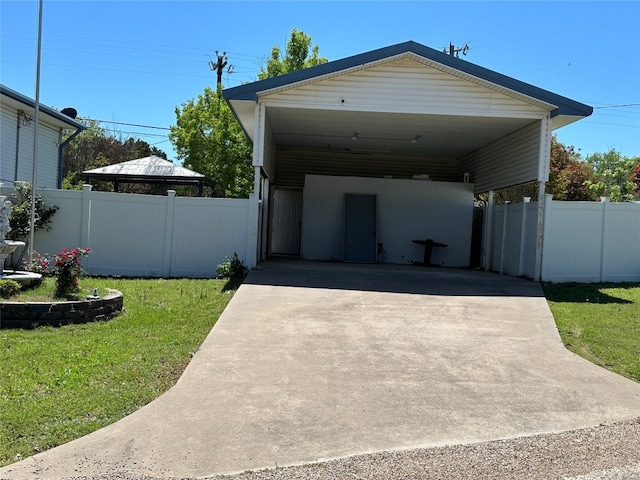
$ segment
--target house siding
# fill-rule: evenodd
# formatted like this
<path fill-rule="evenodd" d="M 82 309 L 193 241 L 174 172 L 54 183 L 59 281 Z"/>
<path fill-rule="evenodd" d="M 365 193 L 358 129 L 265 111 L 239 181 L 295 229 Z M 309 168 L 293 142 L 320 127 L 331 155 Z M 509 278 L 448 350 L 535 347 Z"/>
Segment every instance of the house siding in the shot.
<path fill-rule="evenodd" d="M 271 125 L 268 118 L 265 121 L 264 144 L 263 159 L 262 166 L 265 172 L 270 179 L 275 179 L 276 173 L 276 144 Z"/>
<path fill-rule="evenodd" d="M 355 110 L 412 113 L 512 117 L 538 117 L 548 111 L 505 94 L 501 93 L 422 64 L 409 58 L 402 58 L 365 69 L 352 72 L 348 75 L 343 75 L 263 96 L 262 98 L 281 105 L 292 104 L 318 107 L 322 106 Z"/>
<path fill-rule="evenodd" d="M 0 151 L 0 166 L 1 182 L 11 184 L 15 181 L 32 181 L 34 122 L 27 125 L 21 124 L 18 139 L 17 124 L 18 109 L 7 108 L 3 106 L 1 119 L 2 145 Z M 36 185 L 40 187 L 56 188 L 58 180 L 58 147 L 60 140 L 60 134 L 59 130 L 41 122 L 38 134 L 38 159 Z M 16 178 L 16 149 L 18 145 L 18 166 Z"/>
<path fill-rule="evenodd" d="M 431 179 L 439 181 L 459 181 L 463 178 L 457 174 L 457 162 L 453 159 L 439 158 L 424 159 L 419 157 L 409 158 L 403 156 L 401 160 L 389 155 L 366 155 L 345 155 L 299 150 L 292 151 L 286 150 L 278 152 L 277 175 L 277 185 L 300 187 L 304 187 L 305 175 L 328 175 L 362 177 L 386 177 L 410 179 L 415 175 L 422 175 L 427 174 Z"/>
<path fill-rule="evenodd" d="M 483 192 L 502 188 L 517 184 L 536 180 L 538 176 L 538 161 L 540 154 L 540 137 L 541 121 L 536 121 L 525 127 L 474 152 L 460 159 L 460 172 L 469 172 L 471 181 L 475 184 L 476 192 Z"/>

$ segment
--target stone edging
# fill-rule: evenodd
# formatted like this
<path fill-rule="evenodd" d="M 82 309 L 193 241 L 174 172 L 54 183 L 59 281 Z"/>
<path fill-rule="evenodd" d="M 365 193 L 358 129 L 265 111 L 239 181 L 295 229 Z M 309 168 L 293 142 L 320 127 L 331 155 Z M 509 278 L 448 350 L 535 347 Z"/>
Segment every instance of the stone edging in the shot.
<path fill-rule="evenodd" d="M 110 290 L 105 297 L 95 300 L 64 301 L 51 303 L 47 302 L 0 302 L 0 328 L 33 328 L 46 325 L 54 326 L 107 320 L 116 316 L 123 310 L 123 294 L 116 290 Z"/>

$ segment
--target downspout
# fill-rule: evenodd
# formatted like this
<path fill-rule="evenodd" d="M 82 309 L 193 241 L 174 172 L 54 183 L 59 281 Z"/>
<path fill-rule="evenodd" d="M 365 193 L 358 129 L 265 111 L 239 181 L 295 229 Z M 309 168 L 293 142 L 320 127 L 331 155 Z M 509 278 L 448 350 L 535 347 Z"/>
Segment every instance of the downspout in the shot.
<path fill-rule="evenodd" d="M 63 159 L 64 149 L 70 142 L 72 140 L 84 130 L 84 128 L 79 128 L 63 142 L 60 145 L 58 151 L 58 182 L 57 188 L 60 189 L 62 188 L 63 164 Z M 59 134 L 62 135 L 62 129 Z"/>

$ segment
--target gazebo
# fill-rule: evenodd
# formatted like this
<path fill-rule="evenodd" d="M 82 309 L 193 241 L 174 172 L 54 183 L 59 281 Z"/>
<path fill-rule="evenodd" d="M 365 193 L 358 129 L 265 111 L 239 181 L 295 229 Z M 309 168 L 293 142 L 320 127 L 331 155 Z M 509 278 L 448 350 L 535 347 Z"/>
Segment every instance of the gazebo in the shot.
<path fill-rule="evenodd" d="M 198 186 L 198 196 L 203 196 L 203 186 L 209 186 L 213 189 L 216 183 L 201 174 L 180 166 L 176 165 L 169 161 L 156 156 L 150 156 L 81 172 L 85 180 L 95 180 L 113 182 L 115 192 L 119 192 L 119 184 L 124 183 L 177 185 Z"/>

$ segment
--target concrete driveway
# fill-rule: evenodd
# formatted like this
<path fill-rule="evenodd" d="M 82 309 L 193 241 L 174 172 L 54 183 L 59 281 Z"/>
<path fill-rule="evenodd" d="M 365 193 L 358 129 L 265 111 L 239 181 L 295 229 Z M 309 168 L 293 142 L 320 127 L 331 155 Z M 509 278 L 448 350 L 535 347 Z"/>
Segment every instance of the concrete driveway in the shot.
<path fill-rule="evenodd" d="M 640 416 L 640 385 L 598 367 L 568 352 L 563 346 L 538 283 L 483 272 L 404 266 L 354 265 L 306 262 L 268 261 L 259 270 L 251 272 L 174 388 L 136 413 L 91 435 L 1 469 L 0 478 L 58 478 L 126 472 L 162 477 L 194 477 L 295 464 L 368 452 L 469 443 L 584 427 Z"/>

